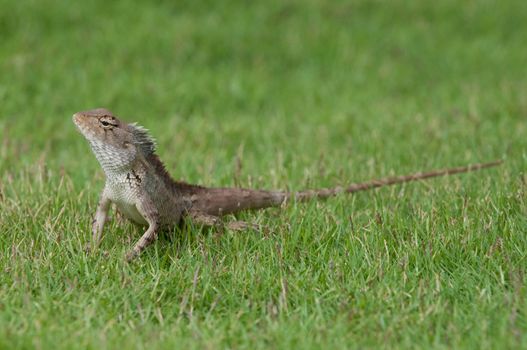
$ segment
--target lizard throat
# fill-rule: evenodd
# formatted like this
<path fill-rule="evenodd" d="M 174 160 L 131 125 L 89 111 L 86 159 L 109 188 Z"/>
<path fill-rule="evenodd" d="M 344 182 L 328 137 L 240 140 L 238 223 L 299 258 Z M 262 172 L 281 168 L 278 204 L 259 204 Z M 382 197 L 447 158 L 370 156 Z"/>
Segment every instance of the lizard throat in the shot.
<path fill-rule="evenodd" d="M 136 157 L 136 153 L 134 149 L 128 148 L 120 148 L 107 143 L 96 140 L 89 140 L 91 148 L 104 171 L 107 176 L 123 173 L 131 169 Z"/>

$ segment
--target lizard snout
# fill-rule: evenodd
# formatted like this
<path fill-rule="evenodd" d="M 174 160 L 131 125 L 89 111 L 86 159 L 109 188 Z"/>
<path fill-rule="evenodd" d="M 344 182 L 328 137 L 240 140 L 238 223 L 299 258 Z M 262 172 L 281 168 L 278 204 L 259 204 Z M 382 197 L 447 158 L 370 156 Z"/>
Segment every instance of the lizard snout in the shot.
<path fill-rule="evenodd" d="M 78 125 L 80 121 L 81 117 L 82 116 L 78 113 L 74 113 L 76 114 L 73 114 L 72 119 L 74 123 Z"/>

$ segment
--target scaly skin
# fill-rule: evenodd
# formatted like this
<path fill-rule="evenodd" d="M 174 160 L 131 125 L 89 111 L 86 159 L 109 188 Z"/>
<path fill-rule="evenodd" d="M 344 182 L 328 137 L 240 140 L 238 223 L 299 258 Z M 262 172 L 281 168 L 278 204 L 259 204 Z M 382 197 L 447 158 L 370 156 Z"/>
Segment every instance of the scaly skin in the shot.
<path fill-rule="evenodd" d="M 291 199 L 301 201 L 305 201 L 314 198 L 326 198 L 342 193 L 350 193 L 405 182 L 477 170 L 498 165 L 501 161 L 440 170 L 372 181 L 358 184 L 353 184 L 345 188 L 339 187 L 328 189 L 311 190 L 292 193 L 286 192 L 231 188 L 207 188 L 173 180 L 156 154 L 155 142 L 145 129 L 135 124 L 127 124 L 116 117 L 108 110 L 101 108 L 73 114 L 73 120 L 79 130 L 88 141 L 106 176 L 106 183 L 101 195 L 93 222 L 93 238 L 92 243 L 95 247 L 99 245 L 112 201 L 124 217 L 139 225 L 146 226 L 147 230 L 126 256 L 126 260 L 130 261 L 136 257 L 150 244 L 154 241 L 160 231 L 178 226 L 185 220 L 201 225 L 223 227 L 220 216 L 245 210 L 278 206 Z M 233 221 L 224 226 L 234 230 L 242 230 L 254 226 L 241 221 Z"/>

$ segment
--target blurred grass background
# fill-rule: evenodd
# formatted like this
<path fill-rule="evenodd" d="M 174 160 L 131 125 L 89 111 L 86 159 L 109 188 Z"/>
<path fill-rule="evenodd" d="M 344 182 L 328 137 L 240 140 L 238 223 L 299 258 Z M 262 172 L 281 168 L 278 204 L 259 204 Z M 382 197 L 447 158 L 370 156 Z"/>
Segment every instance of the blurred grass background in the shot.
<path fill-rule="evenodd" d="M 148 1 L 81 2 L 0 0 L 0 226 L 1 232 L 0 343 L 8 347 L 113 347 L 117 344 L 146 346 L 245 347 L 398 347 L 461 346 L 484 348 L 526 346 L 525 293 L 526 206 L 525 187 L 527 96 L 527 3 L 520 1 L 273 1 Z M 104 177 L 97 162 L 71 122 L 73 112 L 105 106 L 127 121 L 136 121 L 149 128 L 158 141 L 159 154 L 174 177 L 201 184 L 296 189 L 343 184 L 377 177 L 502 158 L 507 162 L 497 170 L 383 190 L 319 204 L 295 205 L 282 213 L 272 210 L 243 217 L 271 225 L 276 235 L 214 238 L 194 231 L 176 242 L 160 241 L 137 267 L 122 265 L 122 254 L 140 232 L 132 227 L 109 226 L 102 256 L 85 258 L 80 249 L 89 238 L 89 224 Z"/>

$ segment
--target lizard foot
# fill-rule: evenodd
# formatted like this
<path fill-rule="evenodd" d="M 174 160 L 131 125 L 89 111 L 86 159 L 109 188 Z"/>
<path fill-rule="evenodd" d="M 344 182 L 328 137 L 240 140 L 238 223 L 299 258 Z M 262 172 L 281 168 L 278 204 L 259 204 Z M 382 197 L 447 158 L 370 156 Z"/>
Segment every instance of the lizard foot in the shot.
<path fill-rule="evenodd" d="M 125 261 L 128 263 L 132 262 L 137 256 L 138 258 L 139 253 L 134 250 L 130 250 L 125 256 Z"/>
<path fill-rule="evenodd" d="M 94 243 L 92 242 L 88 242 L 90 243 L 86 243 L 84 247 L 84 251 L 87 255 L 94 254 L 98 251 L 99 251 L 99 244 Z"/>
<path fill-rule="evenodd" d="M 261 228 L 260 225 L 246 222 L 244 221 L 232 221 L 234 222 L 230 222 L 225 225 L 228 229 L 230 229 L 234 231 L 241 231 L 249 229 L 254 229 L 252 230 L 260 231 Z"/>

